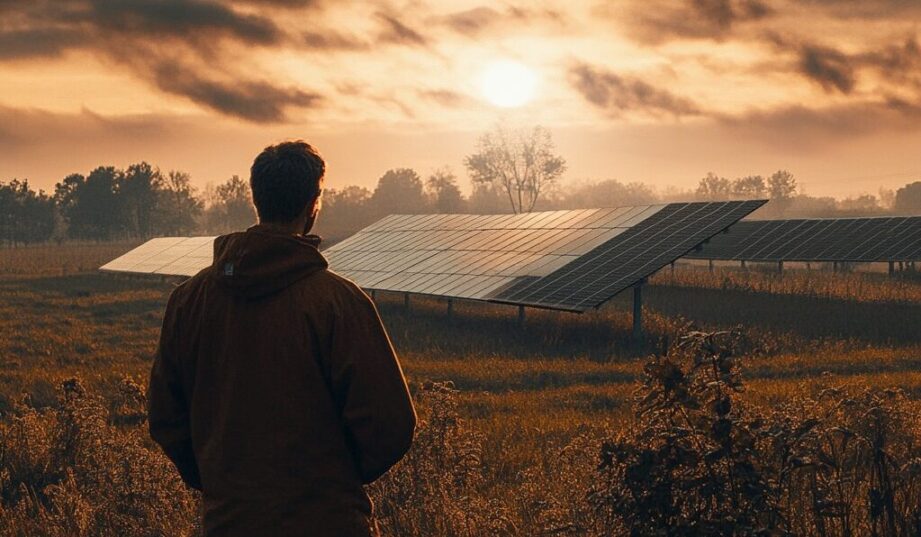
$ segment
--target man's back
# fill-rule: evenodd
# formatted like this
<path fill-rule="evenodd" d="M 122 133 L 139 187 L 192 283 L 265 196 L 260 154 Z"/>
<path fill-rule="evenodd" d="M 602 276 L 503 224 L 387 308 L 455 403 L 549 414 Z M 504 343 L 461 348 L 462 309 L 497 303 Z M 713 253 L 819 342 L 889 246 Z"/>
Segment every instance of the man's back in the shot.
<path fill-rule="evenodd" d="M 247 231 L 217 238 L 214 265 L 177 288 L 170 298 L 150 386 L 150 433 L 174 461 L 187 482 L 202 489 L 205 503 L 204 522 L 207 535 L 367 535 L 371 505 L 361 485 L 377 478 L 404 455 L 412 439 L 415 417 L 404 378 L 372 302 L 354 284 L 326 270 L 326 262 L 308 239 L 271 230 L 271 226 L 255 226 Z"/>

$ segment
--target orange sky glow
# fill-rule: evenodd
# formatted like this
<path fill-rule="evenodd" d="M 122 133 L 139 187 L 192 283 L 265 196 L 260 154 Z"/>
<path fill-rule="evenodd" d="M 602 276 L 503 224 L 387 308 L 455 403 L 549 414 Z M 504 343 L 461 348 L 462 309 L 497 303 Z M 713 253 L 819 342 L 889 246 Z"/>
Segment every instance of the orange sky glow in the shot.
<path fill-rule="evenodd" d="M 389 167 L 413 167 L 423 175 L 447 165 L 466 182 L 462 158 L 473 151 L 477 135 L 497 123 L 547 126 L 569 167 L 564 181 L 614 179 L 689 190 L 709 171 L 731 177 L 789 169 L 809 194 L 845 197 L 900 186 L 921 177 L 921 2 L 901 0 L 720 0 L 518 1 L 476 2 L 417 0 L 399 2 L 308 0 L 71 0 L 0 1 L 0 181 L 23 177 L 48 191 L 69 172 L 86 172 L 98 165 L 124 166 L 141 160 L 190 172 L 198 187 L 237 174 L 245 177 L 252 158 L 265 145 L 286 138 L 303 138 L 316 145 L 328 160 L 328 188 L 356 184 L 371 188 Z M 529 88 L 503 87 L 529 81 Z"/>

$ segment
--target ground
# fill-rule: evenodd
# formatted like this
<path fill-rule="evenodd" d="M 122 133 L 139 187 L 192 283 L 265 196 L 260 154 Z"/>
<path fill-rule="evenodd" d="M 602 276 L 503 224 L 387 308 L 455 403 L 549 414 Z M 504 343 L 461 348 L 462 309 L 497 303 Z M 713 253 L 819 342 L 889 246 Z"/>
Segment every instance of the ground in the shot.
<path fill-rule="evenodd" d="M 481 442 L 479 456 L 486 480 L 478 489 L 498 498 L 519 486 L 528 472 L 552 463 L 549 447 L 562 445 L 580 433 L 632 427 L 634 397 L 648 356 L 663 350 L 691 325 L 704 331 L 742 327 L 746 338 L 742 374 L 747 384 L 742 399 L 758 405 L 780 405 L 806 392 L 817 382 L 903 389 L 910 399 L 921 398 L 921 279 L 871 274 L 789 271 L 784 274 L 721 267 L 711 273 L 704 268 L 679 266 L 674 273 L 666 270 L 653 278 L 646 290 L 646 338 L 640 345 L 630 339 L 629 292 L 598 311 L 582 315 L 528 309 L 524 325 L 518 325 L 517 308 L 464 302 L 454 305 L 454 315 L 448 318 L 444 301 L 414 297 L 407 311 L 401 295 L 378 293 L 376 301 L 415 393 L 427 381 L 453 381 L 458 415 Z M 29 406 L 39 409 L 55 406 L 61 381 L 77 376 L 88 389 L 108 400 L 128 378 L 145 385 L 165 303 L 174 282 L 99 274 L 94 268 L 134 246 L 128 242 L 9 249 L 0 252 L 0 421 L 27 397 Z"/>

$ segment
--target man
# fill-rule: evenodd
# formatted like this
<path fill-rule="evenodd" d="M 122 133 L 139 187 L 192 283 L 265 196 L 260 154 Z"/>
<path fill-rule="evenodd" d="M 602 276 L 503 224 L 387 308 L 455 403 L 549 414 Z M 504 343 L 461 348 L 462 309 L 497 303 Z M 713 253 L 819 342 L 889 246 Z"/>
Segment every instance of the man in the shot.
<path fill-rule="evenodd" d="M 313 147 L 299 140 L 268 147 L 252 163 L 250 184 L 260 223 L 244 231 L 216 238 L 213 265 L 176 288 L 169 298 L 149 387 L 149 432 L 175 465 L 185 483 L 203 492 L 203 526 L 207 536 L 366 536 L 374 534 L 371 503 L 362 486 L 380 477 L 406 453 L 412 440 L 416 418 L 402 371 L 373 303 L 354 283 L 333 273 L 318 250 L 319 237 L 306 235 L 318 216 L 325 163 Z"/>

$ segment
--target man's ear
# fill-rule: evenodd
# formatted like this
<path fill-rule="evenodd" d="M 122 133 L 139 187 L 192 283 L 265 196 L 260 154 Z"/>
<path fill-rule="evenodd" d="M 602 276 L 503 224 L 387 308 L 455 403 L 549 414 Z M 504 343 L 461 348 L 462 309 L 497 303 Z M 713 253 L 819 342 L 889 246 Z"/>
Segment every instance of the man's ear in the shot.
<path fill-rule="evenodd" d="M 310 213 L 311 217 L 316 218 L 322 206 L 322 195 L 319 195 L 314 201 L 310 209 Z"/>

